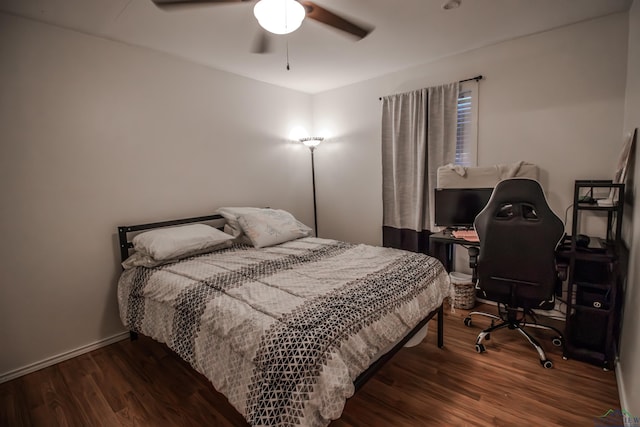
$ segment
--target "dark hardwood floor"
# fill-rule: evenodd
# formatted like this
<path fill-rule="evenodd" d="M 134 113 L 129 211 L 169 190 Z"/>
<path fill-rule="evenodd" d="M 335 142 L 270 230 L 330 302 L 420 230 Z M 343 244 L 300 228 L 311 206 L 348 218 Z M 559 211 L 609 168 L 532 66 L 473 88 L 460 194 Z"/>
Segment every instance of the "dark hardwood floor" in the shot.
<path fill-rule="evenodd" d="M 553 369 L 543 369 L 538 362 L 537 354 L 516 331 L 503 330 L 492 334 L 485 354 L 475 353 L 474 340 L 479 330 L 489 324 L 487 319 L 476 318 L 471 328 L 464 327 L 462 319 L 468 311 L 460 310 L 452 313 L 445 311 L 445 348 L 437 349 L 434 319 L 431 324 L 427 339 L 417 347 L 403 349 L 347 403 L 341 418 L 331 423 L 331 427 L 360 426 L 509 426 L 520 425 L 543 426 L 593 426 L 595 419 L 610 409 L 620 409 L 615 373 L 573 360 L 563 361 L 560 349 L 550 344 L 548 332 L 536 332 L 555 365 Z M 133 342 L 125 340 L 0 385 L 0 426 L 243 426 L 247 423 L 206 380 L 165 347 L 145 337 Z"/>

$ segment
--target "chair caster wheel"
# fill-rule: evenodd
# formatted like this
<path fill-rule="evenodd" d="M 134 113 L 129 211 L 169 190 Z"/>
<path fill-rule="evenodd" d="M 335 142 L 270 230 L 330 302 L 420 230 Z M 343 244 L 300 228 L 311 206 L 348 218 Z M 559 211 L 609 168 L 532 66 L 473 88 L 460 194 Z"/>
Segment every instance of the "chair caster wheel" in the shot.
<path fill-rule="evenodd" d="M 464 320 L 464 325 L 468 327 L 471 327 L 472 325 L 472 318 L 468 316 Z"/>
<path fill-rule="evenodd" d="M 490 340 L 491 335 L 488 333 L 484 336 L 484 340 L 486 340 L 486 341 Z"/>
<path fill-rule="evenodd" d="M 482 353 L 486 351 L 485 346 L 482 344 L 476 344 L 475 348 L 477 353 Z"/>
<path fill-rule="evenodd" d="M 563 345 L 563 341 L 562 337 L 554 337 L 552 340 L 552 344 L 555 346 L 559 347 Z"/>
<path fill-rule="evenodd" d="M 549 369 L 553 367 L 553 365 L 552 361 L 548 360 L 541 360 L 540 362 L 542 366 L 546 369 Z"/>

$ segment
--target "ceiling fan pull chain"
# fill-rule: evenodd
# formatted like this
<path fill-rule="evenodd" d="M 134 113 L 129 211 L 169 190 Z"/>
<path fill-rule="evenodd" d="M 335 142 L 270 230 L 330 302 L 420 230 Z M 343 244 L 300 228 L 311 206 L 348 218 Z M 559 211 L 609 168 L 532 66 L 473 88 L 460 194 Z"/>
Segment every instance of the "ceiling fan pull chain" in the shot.
<path fill-rule="evenodd" d="M 286 41 L 286 68 L 288 72 L 290 70 L 289 57 L 289 47 L 288 38 Z"/>

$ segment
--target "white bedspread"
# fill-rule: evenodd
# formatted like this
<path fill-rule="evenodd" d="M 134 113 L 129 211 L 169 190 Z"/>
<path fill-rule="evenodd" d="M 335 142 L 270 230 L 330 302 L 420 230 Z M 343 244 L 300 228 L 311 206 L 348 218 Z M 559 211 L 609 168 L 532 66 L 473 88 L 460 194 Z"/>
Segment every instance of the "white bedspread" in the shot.
<path fill-rule="evenodd" d="M 138 267 L 124 271 L 119 281 L 118 296 L 121 319 L 126 327 L 165 343 L 211 382 L 253 426 L 324 426 L 341 415 L 346 399 L 354 393 L 353 380 L 372 363 L 379 352 L 397 341 L 452 294 L 449 278 L 440 262 L 428 256 L 387 248 L 351 244 L 319 238 L 305 238 L 263 249 L 238 246 L 155 268 Z"/>

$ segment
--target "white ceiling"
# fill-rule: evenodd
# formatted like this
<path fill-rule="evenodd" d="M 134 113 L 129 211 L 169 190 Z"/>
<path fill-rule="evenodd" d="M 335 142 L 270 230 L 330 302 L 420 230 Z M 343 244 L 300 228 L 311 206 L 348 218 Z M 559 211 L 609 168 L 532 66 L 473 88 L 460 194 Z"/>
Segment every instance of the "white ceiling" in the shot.
<path fill-rule="evenodd" d="M 441 6 L 447 0 L 314 0 L 321 6 L 355 20 L 376 27 L 370 35 L 359 41 L 320 23 L 307 19 L 299 30 L 287 36 L 271 36 L 273 51 L 267 54 L 250 53 L 259 29 L 252 12 L 254 2 L 205 5 L 170 11 L 159 10 L 150 0 L 0 0 L 0 11 L 22 16 L 110 39 L 165 52 L 195 62 L 258 80 L 310 93 L 315 93 L 365 80 L 449 55 L 510 39 L 609 14 L 628 10 L 633 0 L 463 0 L 460 8 L 444 11 Z M 286 71 L 287 43 L 291 70 Z"/>

